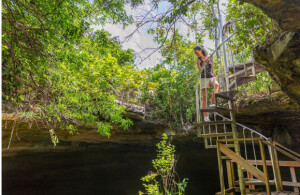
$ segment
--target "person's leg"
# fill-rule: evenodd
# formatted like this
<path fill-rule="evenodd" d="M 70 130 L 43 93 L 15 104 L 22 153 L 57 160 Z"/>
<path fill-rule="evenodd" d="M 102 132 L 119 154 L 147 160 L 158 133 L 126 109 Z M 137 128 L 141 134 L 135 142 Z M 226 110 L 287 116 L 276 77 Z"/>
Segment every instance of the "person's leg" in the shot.
<path fill-rule="evenodd" d="M 206 98 L 206 90 L 204 87 L 202 90 L 201 88 L 202 94 L 202 108 L 206 108 L 207 107 Z M 207 117 L 208 115 L 208 114 L 206 111 L 204 114 L 204 117 Z"/>
<path fill-rule="evenodd" d="M 215 89 L 214 90 L 212 93 L 211 104 L 214 104 L 215 102 L 215 93 L 218 93 L 219 87 L 219 83 L 215 80 L 217 79 L 213 78 L 214 79 L 212 83 L 211 87 Z"/>

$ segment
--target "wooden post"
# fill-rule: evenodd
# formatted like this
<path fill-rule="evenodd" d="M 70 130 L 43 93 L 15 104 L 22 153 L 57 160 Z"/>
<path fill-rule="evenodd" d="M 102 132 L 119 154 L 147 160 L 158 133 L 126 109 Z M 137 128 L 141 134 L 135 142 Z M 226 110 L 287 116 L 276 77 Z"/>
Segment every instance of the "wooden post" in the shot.
<path fill-rule="evenodd" d="M 199 96 L 198 87 L 199 89 L 198 84 L 199 78 L 197 78 L 196 87 L 196 122 L 199 123 L 200 121 L 200 109 L 199 100 Z M 201 127 L 197 125 L 197 136 L 200 137 L 201 135 Z"/>
<path fill-rule="evenodd" d="M 235 181 L 233 180 L 232 171 L 233 166 L 232 168 L 231 166 L 231 162 L 232 161 L 228 160 L 226 162 L 227 171 L 228 185 L 229 188 L 233 188 L 234 187 L 234 183 Z"/>
<path fill-rule="evenodd" d="M 275 162 L 276 162 L 276 165 L 278 172 L 277 172 L 279 180 L 278 182 L 280 186 L 280 187 L 282 190 L 283 191 L 282 177 L 281 176 L 280 167 L 278 157 L 277 151 L 274 147 L 273 149 Z M 274 142 L 272 145 L 275 146 Z"/>
<path fill-rule="evenodd" d="M 269 179 L 267 167 L 266 163 L 266 159 L 265 155 L 264 148 L 262 141 L 260 140 L 259 142 L 261 155 L 263 166 L 263 171 L 265 176 L 265 180 L 264 182 L 266 186 L 267 195 L 271 195 L 270 188 Z"/>
<path fill-rule="evenodd" d="M 275 185 L 276 187 L 276 191 L 278 192 L 283 191 L 282 179 L 281 178 L 280 169 L 277 157 L 277 154 L 275 157 L 275 150 L 272 146 L 268 145 L 268 149 L 269 149 L 270 156 L 273 172 Z M 270 138 L 269 142 L 272 144 L 272 140 Z"/>
<path fill-rule="evenodd" d="M 296 173 L 295 172 L 295 168 L 294 167 L 290 167 L 290 171 L 292 180 L 293 183 L 297 183 Z M 294 192 L 299 192 L 299 191 L 298 187 L 294 186 Z"/>
<path fill-rule="evenodd" d="M 231 172 L 233 183 L 233 187 L 236 187 L 235 180 L 236 182 L 235 175 L 234 163 L 231 161 L 231 168 L 232 174 Z"/>
<path fill-rule="evenodd" d="M 233 102 L 234 101 L 230 100 L 228 102 L 229 104 L 230 114 L 232 122 L 232 127 L 233 139 L 237 139 L 237 129 L 235 116 Z M 238 171 L 239 184 L 241 195 L 245 195 L 246 193 L 245 189 L 244 176 L 242 171 L 242 167 L 238 164 L 237 165 L 237 173 Z M 234 140 L 234 143 L 235 153 L 240 156 L 240 148 L 238 140 Z M 225 79 L 228 80 L 228 78 Z"/>
<path fill-rule="evenodd" d="M 197 78 L 196 84 L 195 88 L 196 86 L 196 121 L 199 122 L 200 122 L 199 119 L 200 119 L 200 115 L 199 110 L 200 112 L 199 107 L 199 98 L 198 87 L 198 83 L 199 79 Z"/>
<path fill-rule="evenodd" d="M 219 173 L 220 184 L 221 190 L 221 195 L 225 195 L 225 186 L 224 181 L 223 168 L 222 164 L 221 153 L 219 147 L 219 143 L 218 141 L 216 142 L 217 152 L 218 163 Z"/>

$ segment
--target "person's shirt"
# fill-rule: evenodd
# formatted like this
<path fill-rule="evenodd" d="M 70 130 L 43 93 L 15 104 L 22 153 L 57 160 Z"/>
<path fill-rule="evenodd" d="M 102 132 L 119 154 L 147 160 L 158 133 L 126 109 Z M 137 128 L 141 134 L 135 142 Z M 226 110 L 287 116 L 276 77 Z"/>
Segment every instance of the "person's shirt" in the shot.
<path fill-rule="evenodd" d="M 204 70 L 201 74 L 201 78 L 213 78 L 214 76 L 212 72 L 212 64 L 209 60 L 206 65 L 206 69 L 204 69 Z M 200 63 L 201 69 L 205 63 L 206 62 L 202 61 L 203 60 L 199 57 L 198 59 L 200 60 Z"/>

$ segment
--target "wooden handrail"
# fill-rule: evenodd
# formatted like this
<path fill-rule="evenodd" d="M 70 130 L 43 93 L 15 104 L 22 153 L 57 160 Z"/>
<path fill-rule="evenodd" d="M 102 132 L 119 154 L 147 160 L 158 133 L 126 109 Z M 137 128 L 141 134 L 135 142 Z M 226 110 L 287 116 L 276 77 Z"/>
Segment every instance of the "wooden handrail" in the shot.
<path fill-rule="evenodd" d="M 300 154 L 286 147 L 275 141 L 273 141 L 273 143 L 276 147 L 276 145 L 282 148 L 283 149 L 284 149 L 292 154 L 293 154 L 299 158 L 300 158 Z"/>
<path fill-rule="evenodd" d="M 269 143 L 269 142 L 262 138 L 237 138 L 235 139 L 219 139 L 218 142 L 230 142 L 239 141 L 237 142 L 246 141 L 254 141 L 258 142 L 261 141 L 265 144 L 271 147 L 285 155 L 292 159 L 296 161 L 300 161 L 300 154 L 289 149 L 276 142 L 276 144 Z M 279 145 L 281 147 L 278 147 Z M 277 144 L 278 146 L 276 146 Z"/>
<path fill-rule="evenodd" d="M 300 162 L 296 161 L 277 161 L 279 162 L 279 166 L 284 167 L 300 167 Z M 262 165 L 262 160 L 246 160 L 251 164 Z M 268 166 L 272 166 L 272 164 L 271 160 L 267 160 L 266 163 Z"/>
<path fill-rule="evenodd" d="M 256 177 L 262 181 L 265 182 L 265 176 L 263 172 L 255 167 L 238 155 L 233 151 L 222 144 L 220 143 L 218 143 L 219 147 L 219 150 L 227 156 L 233 161 L 240 165 L 245 169 L 255 176 Z"/>
<path fill-rule="evenodd" d="M 287 156 L 292 159 L 296 161 L 299 161 L 300 163 L 300 158 L 299 158 L 293 154 L 290 153 L 284 150 L 277 146 L 265 141 L 262 142 L 265 143 L 265 144 L 270 146 L 276 150 Z"/>
<path fill-rule="evenodd" d="M 235 138 L 237 139 L 231 138 L 233 139 L 219 139 L 216 141 L 221 142 L 230 142 L 239 141 L 237 142 L 246 141 L 258 141 L 256 142 L 260 141 L 264 141 L 266 139 L 262 138 Z"/>

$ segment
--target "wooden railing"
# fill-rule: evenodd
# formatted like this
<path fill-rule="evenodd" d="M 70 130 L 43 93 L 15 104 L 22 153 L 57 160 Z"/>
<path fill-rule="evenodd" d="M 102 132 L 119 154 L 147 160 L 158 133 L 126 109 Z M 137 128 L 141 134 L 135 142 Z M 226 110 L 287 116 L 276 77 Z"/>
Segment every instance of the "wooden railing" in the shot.
<path fill-rule="evenodd" d="M 266 191 L 268 195 L 271 194 L 270 185 L 276 185 L 276 191 L 283 191 L 283 186 L 289 186 L 294 188 L 294 192 L 299 192 L 300 182 L 297 182 L 296 173 L 295 168 L 300 168 L 300 155 L 297 153 L 283 146 L 276 142 L 267 141 L 262 138 L 242 138 L 240 139 L 229 139 L 217 140 L 217 151 L 219 171 L 221 191 L 220 194 L 224 195 L 230 192 L 239 191 L 254 190 L 256 185 L 265 185 Z M 227 147 L 223 144 L 221 144 L 225 142 L 255 142 L 259 144 L 261 160 L 246 160 L 232 150 Z M 234 163 L 242 167 L 247 173 L 247 178 L 244 178 L 244 186 L 237 186 L 242 183 L 235 180 L 235 168 Z M 291 181 L 282 181 L 280 167 L 289 167 L 291 175 Z M 224 179 L 223 165 L 222 160 L 226 158 L 226 163 L 228 184 L 228 188 L 226 190 Z M 277 151 L 292 159 L 292 161 L 282 161 L 278 160 L 278 156 Z M 272 180 L 269 179 L 268 166 L 272 166 L 274 179 Z M 270 156 L 270 160 L 266 160 L 265 150 L 265 146 L 267 144 Z M 250 187 L 247 189 L 245 188 L 245 184 Z M 258 166 L 262 166 L 262 170 L 259 169 Z M 223 153 L 226 156 L 222 156 Z M 258 179 L 254 179 L 254 177 Z"/>

